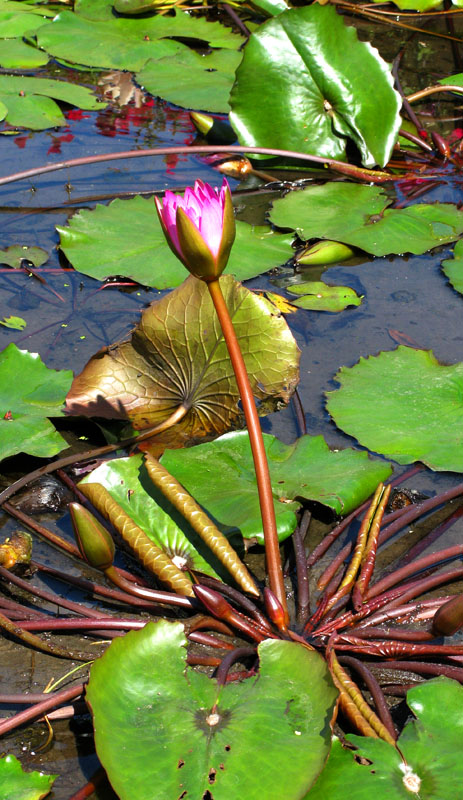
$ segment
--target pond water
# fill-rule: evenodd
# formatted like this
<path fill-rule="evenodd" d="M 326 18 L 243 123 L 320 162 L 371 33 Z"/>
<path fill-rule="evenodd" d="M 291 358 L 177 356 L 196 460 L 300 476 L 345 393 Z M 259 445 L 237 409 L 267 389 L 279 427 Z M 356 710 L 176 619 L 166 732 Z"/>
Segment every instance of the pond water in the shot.
<path fill-rule="evenodd" d="M 47 282 L 43 283 L 23 272 L 0 267 L 0 316 L 17 315 L 28 323 L 22 332 L 0 327 L 0 350 L 11 342 L 40 355 L 50 368 L 80 371 L 93 353 L 103 346 L 124 338 L 137 322 L 142 308 L 160 296 L 159 291 L 142 288 L 107 286 L 71 270 L 57 248 L 56 225 L 63 225 L 77 208 L 90 208 L 113 197 L 183 187 L 200 178 L 216 185 L 222 178 L 196 156 L 182 156 L 123 160 L 60 171 L 3 186 L 0 190 L 2 249 L 14 244 L 43 247 L 49 254 L 47 265 L 38 272 Z M 302 353 L 299 390 L 310 434 L 322 434 L 332 448 L 351 446 L 356 442 L 336 428 L 324 409 L 324 393 L 334 388 L 333 377 L 341 365 L 353 366 L 360 357 L 395 348 L 401 335 L 425 349 L 432 349 L 439 360 L 450 365 L 462 360 L 462 299 L 445 280 L 439 265 L 452 249 L 447 247 L 419 256 L 356 259 L 327 269 L 322 275 L 329 283 L 349 286 L 365 297 L 361 306 L 336 314 L 299 311 L 287 318 Z M 68 111 L 66 128 L 33 133 L 26 131 L 1 138 L 2 174 L 86 155 L 191 143 L 196 134 L 187 112 L 149 97 L 142 106 L 110 104 L 104 112 Z M 49 800 L 66 800 L 88 779 L 97 766 L 89 718 L 84 716 L 54 723 L 55 736 L 52 745 L 40 751 L 48 735 L 44 724 L 38 723 L 2 739 L 2 751 L 20 756 L 25 767 L 59 773 Z M 435 75 L 455 72 L 447 42 L 360 23 L 363 39 L 378 39 L 383 57 L 392 59 L 404 44 L 404 86 L 411 91 L 427 84 Z M 26 649 L 0 637 L 0 692 L 42 691 L 48 680 L 66 674 L 67 663 Z M 297 274 L 292 267 L 282 265 L 275 273 L 246 282 L 249 288 L 281 290 L 296 281 L 317 279 L 322 270 L 307 269 Z M 270 195 L 239 195 L 249 185 L 230 180 L 242 219 L 263 223 Z M 300 434 L 292 406 L 265 419 L 263 429 L 290 443 Z M 422 470 L 414 479 L 411 487 L 432 495 L 459 482 L 459 475 Z M 426 201 L 461 202 L 461 174 L 449 174 L 444 183 L 426 196 Z M 82 568 L 37 540 L 33 557 L 80 575 Z M 461 124 L 455 102 L 434 101 L 429 107 L 436 115 L 456 117 L 446 125 L 450 129 Z M 58 514 L 46 515 L 46 525 L 71 539 L 69 519 Z M 439 548 L 458 539 L 463 523 L 458 522 L 439 543 Z M 3 535 L 8 535 L 18 525 L 4 514 L 0 520 Z M 23 468 L 18 458 L 8 465 L 7 480 Z M 91 797 L 109 800 L 115 796 L 106 785 Z M 58 586 L 67 597 L 82 601 L 81 593 Z M 54 587 L 53 581 L 34 576 L 35 585 Z M 46 72 L 52 76 L 67 74 L 55 66 Z M 88 85 L 99 78 L 87 73 L 82 78 Z"/>

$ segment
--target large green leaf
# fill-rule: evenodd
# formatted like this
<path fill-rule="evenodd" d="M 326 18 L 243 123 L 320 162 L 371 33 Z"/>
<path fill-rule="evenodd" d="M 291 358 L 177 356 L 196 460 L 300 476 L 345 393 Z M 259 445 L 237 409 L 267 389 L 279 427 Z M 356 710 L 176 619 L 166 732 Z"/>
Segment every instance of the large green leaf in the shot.
<path fill-rule="evenodd" d="M 178 514 L 170 503 L 154 486 L 148 475 L 141 455 L 116 459 L 104 463 L 84 478 L 81 484 L 90 483 L 98 483 L 108 490 L 114 500 L 146 534 L 149 538 L 179 565 L 217 577 L 224 577 L 224 573 L 209 549 L 186 521 Z"/>
<path fill-rule="evenodd" d="M 72 370 L 57 371 L 48 369 L 37 354 L 19 350 L 12 342 L 0 355 L 0 459 L 22 452 L 41 457 L 48 457 L 56 454 L 66 447 L 67 443 L 57 432 L 47 416 L 62 416 L 62 407 L 72 380 Z"/>
<path fill-rule="evenodd" d="M 355 752 L 343 748 L 338 739 L 334 740 L 332 749 L 327 765 L 315 785 L 303 800 L 345 800 L 346 796 L 352 800 L 404 800 L 456 800 L 462 796 L 463 776 L 463 763 L 461 757 L 461 744 L 463 732 L 463 689 L 457 681 L 442 677 L 424 683 L 407 692 L 407 702 L 417 719 L 407 724 L 398 740 L 398 749 L 379 739 L 349 735 L 345 738 L 356 748 Z M 358 759 L 365 759 L 366 763 L 360 764 Z"/>
<path fill-rule="evenodd" d="M 420 204 L 400 209 L 388 209 L 391 199 L 378 187 L 342 182 L 332 182 L 291 193 L 274 202 L 270 217 L 272 222 L 279 227 L 295 230 L 304 239 L 319 238 L 340 241 L 360 248 L 377 256 L 406 252 L 421 254 L 436 246 L 454 241 L 463 231 L 463 211 L 453 204 Z"/>
<path fill-rule="evenodd" d="M 342 385 L 339 390 L 327 393 L 327 408 L 339 427 L 371 450 L 381 453 L 402 464 L 420 460 L 433 469 L 463 472 L 463 362 L 448 366 L 438 363 L 432 352 L 399 346 L 395 351 L 381 352 L 379 356 L 363 358 L 352 368 L 342 367 L 334 378 Z"/>
<path fill-rule="evenodd" d="M 292 533 L 296 525 L 295 511 L 300 507 L 300 499 L 316 501 L 330 508 L 337 514 L 345 514 L 357 506 L 373 492 L 379 482 L 390 476 L 391 466 L 383 462 L 370 460 L 366 453 L 353 450 L 330 451 L 322 436 L 304 436 L 288 446 L 272 435 L 263 434 L 269 463 L 279 538 L 283 540 Z M 238 529 L 244 537 L 263 543 L 262 527 L 255 475 L 247 431 L 224 435 L 214 441 L 180 451 L 166 450 L 160 461 L 195 498 L 220 525 Z"/>
<path fill-rule="evenodd" d="M 54 56 L 78 64 L 116 69 L 140 70 L 150 58 L 158 58 L 182 52 L 186 47 L 178 42 L 167 40 L 172 37 L 191 38 L 206 41 L 213 47 L 223 47 L 235 49 L 243 42 L 242 38 L 217 22 L 208 22 L 203 18 L 194 18 L 185 12 L 177 12 L 175 17 L 157 16 L 145 19 L 114 18 L 97 21 L 64 10 L 52 21 L 39 28 L 37 32 L 38 45 Z"/>
<path fill-rule="evenodd" d="M 152 200 L 136 196 L 130 200 L 115 200 L 107 206 L 99 205 L 92 211 L 83 210 L 73 216 L 66 227 L 57 226 L 62 250 L 77 270 L 100 280 L 115 275 L 121 275 L 136 280 L 142 284 L 162 289 L 178 286 L 185 278 L 185 269 L 168 247 Z M 241 280 L 246 280 L 282 264 L 294 254 L 290 247 L 294 235 L 274 233 L 269 226 L 254 227 L 238 220 L 236 227 L 237 233 L 226 272 Z"/>
<path fill-rule="evenodd" d="M 222 50 L 214 51 L 208 55 L 202 55 L 185 47 L 180 53 L 149 60 L 136 76 L 137 82 L 152 94 L 184 108 L 215 112 L 229 112 L 228 98 L 235 78 L 235 72 L 243 55 L 235 50 Z"/>
<path fill-rule="evenodd" d="M 130 420 L 136 429 L 143 429 L 164 421 L 183 404 L 189 409 L 180 422 L 155 437 L 154 444 L 177 447 L 191 441 L 218 435 L 241 424 L 239 396 L 233 371 L 216 313 L 205 283 L 190 276 L 181 286 L 147 308 L 130 340 L 110 347 L 106 353 L 97 353 L 74 381 L 68 397 L 68 406 L 72 412 Z M 284 319 L 267 300 L 247 290 L 230 276 L 222 276 L 220 283 L 241 347 L 255 397 L 260 401 L 259 411 L 263 414 L 288 401 L 298 381 L 299 350 Z"/>
<path fill-rule="evenodd" d="M 11 754 L 4 757 L 0 758 L 0 800 L 41 800 L 47 796 L 50 792 L 55 779 L 57 775 L 46 775 L 40 771 L 27 772 L 23 771 L 21 764 L 15 756 Z"/>
<path fill-rule="evenodd" d="M 267 640 L 259 645 L 259 674 L 242 682 L 219 687 L 216 681 L 185 666 L 186 642 L 181 624 L 162 621 L 114 641 L 92 668 L 86 696 L 93 713 L 97 753 L 120 800 L 175 800 L 183 795 L 194 800 L 209 797 L 220 800 L 242 797 L 248 800 L 296 800 L 304 794 L 322 769 L 329 750 L 331 718 L 336 696 L 325 662 L 315 651 L 310 651 L 294 642 Z"/>
<path fill-rule="evenodd" d="M 463 294 L 463 239 L 460 239 L 455 245 L 452 258 L 444 260 L 441 265 L 444 273 L 455 290 L 462 294 Z"/>
<path fill-rule="evenodd" d="M 310 6 L 286 11 L 261 26 L 248 42 L 230 99 L 232 124 L 242 144 L 283 148 L 340 159 L 345 157 L 346 138 L 351 138 L 357 146 L 365 166 L 388 162 L 400 125 L 399 111 L 403 102 L 394 90 L 389 67 L 370 44 L 358 41 L 355 28 L 346 26 L 332 6 L 315 3 Z"/>
<path fill-rule="evenodd" d="M 102 103 L 85 87 L 63 81 L 31 77 L 8 75 L 0 75 L 0 98 L 7 108 L 7 121 L 10 125 L 38 129 L 68 124 L 55 100 L 59 100 L 86 110 L 100 109 L 107 105 Z"/>

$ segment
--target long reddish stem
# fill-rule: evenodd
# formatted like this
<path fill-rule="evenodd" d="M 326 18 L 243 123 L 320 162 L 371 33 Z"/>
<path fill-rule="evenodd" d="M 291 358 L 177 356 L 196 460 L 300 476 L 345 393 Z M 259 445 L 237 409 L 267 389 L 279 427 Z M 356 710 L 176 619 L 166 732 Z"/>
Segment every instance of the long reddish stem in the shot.
<path fill-rule="evenodd" d="M 280 555 L 273 496 L 268 465 L 261 428 L 253 393 L 239 344 L 228 309 L 220 285 L 218 278 L 207 283 L 211 298 L 217 313 L 233 367 L 247 425 L 256 475 L 263 528 L 268 575 L 270 588 L 277 597 L 283 608 L 287 622 L 289 621 Z"/>

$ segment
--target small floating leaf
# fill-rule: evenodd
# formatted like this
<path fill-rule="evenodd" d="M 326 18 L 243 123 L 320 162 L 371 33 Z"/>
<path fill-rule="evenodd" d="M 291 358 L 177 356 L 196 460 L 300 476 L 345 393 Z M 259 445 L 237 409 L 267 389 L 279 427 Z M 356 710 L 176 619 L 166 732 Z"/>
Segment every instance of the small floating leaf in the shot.
<path fill-rule="evenodd" d="M 25 320 L 19 317 L 14 316 L 4 317 L 0 324 L 5 327 L 16 330 L 23 330 L 27 324 Z"/>
<path fill-rule="evenodd" d="M 137 431 L 163 422 L 182 404 L 189 410 L 180 422 L 154 438 L 153 445 L 179 447 L 189 441 L 217 435 L 241 424 L 238 389 L 219 323 L 205 283 L 190 276 L 181 286 L 146 309 L 130 340 L 113 346 L 105 354 L 97 353 L 75 379 L 68 397 L 68 409 L 75 413 L 131 420 Z M 231 276 L 223 276 L 220 281 L 243 352 L 254 394 L 260 402 L 259 411 L 263 415 L 289 399 L 298 381 L 299 350 L 285 320 L 268 301 L 246 289 Z"/>
<path fill-rule="evenodd" d="M 436 246 L 454 241 L 463 231 L 463 211 L 453 204 L 419 204 L 401 209 L 388 209 L 391 199 L 378 187 L 342 182 L 331 182 L 323 185 L 311 186 L 301 191 L 292 192 L 285 197 L 275 201 L 270 216 L 272 222 L 279 227 L 295 230 L 304 239 L 319 238 L 342 241 L 378 256 L 394 253 L 408 253 L 421 254 Z"/>
<path fill-rule="evenodd" d="M 330 747 L 330 723 L 337 694 L 322 656 L 294 642 L 267 639 L 259 645 L 259 675 L 220 687 L 215 680 L 185 666 L 186 642 L 181 624 L 162 621 L 147 624 L 144 629 L 115 640 L 92 668 L 86 696 L 93 713 L 98 755 L 120 800 L 173 800 L 186 792 L 188 797 L 202 798 L 212 789 L 214 800 L 229 800 L 238 796 L 251 800 L 297 800 L 306 792 L 323 768 Z M 135 730 L 137 747 L 129 746 Z"/>
<path fill-rule="evenodd" d="M 34 267 L 38 267 L 45 263 L 48 259 L 49 255 L 47 251 L 39 247 L 19 245 L 12 245 L 0 251 L 0 263 L 5 264 L 13 268 L 17 268 L 21 267 L 24 260 L 31 263 Z"/>
<path fill-rule="evenodd" d="M 342 385 L 339 390 L 327 393 L 327 408 L 338 426 L 365 446 L 402 464 L 421 461 L 435 470 L 463 471 L 463 362 L 448 366 L 438 363 L 432 352 L 400 346 L 395 350 L 364 358 L 351 368 L 342 367 L 334 378 Z"/>
<path fill-rule="evenodd" d="M 62 408 L 66 394 L 72 380 L 72 370 L 57 371 L 48 369 L 37 354 L 19 350 L 12 342 L 0 355 L 0 459 L 22 452 L 41 457 L 48 457 L 56 454 L 65 448 L 67 444 L 47 418 L 49 416 L 62 416 Z"/>
<path fill-rule="evenodd" d="M 0 758 L 0 796 L 2 800 L 41 800 L 48 795 L 57 776 L 58 775 L 46 775 L 40 771 L 24 772 L 20 762 L 14 755 L 10 754 Z"/>
<path fill-rule="evenodd" d="M 337 514 L 347 514 L 371 494 L 379 482 L 385 480 L 391 472 L 390 464 L 369 459 L 366 453 L 348 449 L 334 452 L 330 451 L 322 436 L 303 436 L 290 446 L 285 444 L 272 435 L 264 434 L 264 441 L 268 457 L 279 539 L 284 540 L 292 533 L 296 525 L 295 513 L 300 506 L 300 499 L 316 501 L 330 508 Z M 244 538 L 263 543 L 262 527 L 255 474 L 247 432 L 240 431 L 222 436 L 214 441 L 180 451 L 166 450 L 161 459 L 162 463 L 222 527 L 239 530 Z"/>
<path fill-rule="evenodd" d="M 380 739 L 350 735 L 346 736 L 347 742 L 356 747 L 355 751 L 343 748 L 339 740 L 335 738 L 327 765 L 315 785 L 303 800 L 344 800 L 348 797 L 352 800 L 369 800 L 373 797 L 379 800 L 454 800 L 460 796 L 463 782 L 463 768 L 460 743 L 463 732 L 463 689 L 458 682 L 444 677 L 425 682 L 407 692 L 407 702 L 416 719 L 406 725 L 397 742 L 397 748 Z"/>
<path fill-rule="evenodd" d="M 299 284 L 295 284 L 287 287 L 287 291 L 292 294 L 303 295 L 300 299 L 293 301 L 294 305 L 309 310 L 320 311 L 339 312 L 350 306 L 359 306 L 362 300 L 352 288 L 343 286 L 329 286 L 323 282 L 319 281 L 310 281 Z"/>
<path fill-rule="evenodd" d="M 153 201 L 138 196 L 130 200 L 115 200 L 107 206 L 99 205 L 92 211 L 83 210 L 73 216 L 66 227 L 56 226 L 60 236 L 61 248 L 76 270 L 100 280 L 115 275 L 120 275 L 159 289 L 173 288 L 181 284 L 185 278 L 185 269 L 167 246 Z M 236 237 L 225 273 L 232 274 L 239 280 L 246 280 L 284 263 L 294 255 L 290 245 L 295 235 L 276 233 L 268 226 L 253 226 L 237 220 L 236 227 Z"/>

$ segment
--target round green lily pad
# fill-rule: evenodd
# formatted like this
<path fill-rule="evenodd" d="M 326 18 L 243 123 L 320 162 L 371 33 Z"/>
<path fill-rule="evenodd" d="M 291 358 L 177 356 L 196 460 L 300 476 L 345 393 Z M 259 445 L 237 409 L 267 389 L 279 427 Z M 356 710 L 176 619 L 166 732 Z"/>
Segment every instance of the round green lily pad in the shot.
<path fill-rule="evenodd" d="M 120 800 L 176 800 L 180 798 L 226 800 L 241 797 L 247 800 L 298 800 L 309 788 L 324 766 L 330 746 L 330 723 L 337 694 L 324 661 L 320 655 L 294 642 L 267 639 L 259 645 L 259 672 L 257 676 L 220 687 L 215 680 L 185 666 L 186 641 L 181 624 L 162 621 L 114 641 L 92 668 L 86 696 L 93 713 L 96 744 L 98 755 Z"/>
<path fill-rule="evenodd" d="M 432 352 L 399 346 L 396 350 L 361 359 L 353 368 L 342 367 L 334 378 L 342 385 L 339 390 L 327 393 L 327 409 L 339 427 L 366 447 L 402 464 L 421 461 L 435 470 L 447 470 L 463 472 L 463 362 L 448 366 L 438 363 Z"/>

